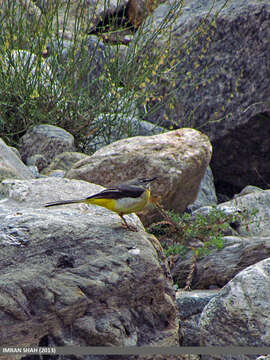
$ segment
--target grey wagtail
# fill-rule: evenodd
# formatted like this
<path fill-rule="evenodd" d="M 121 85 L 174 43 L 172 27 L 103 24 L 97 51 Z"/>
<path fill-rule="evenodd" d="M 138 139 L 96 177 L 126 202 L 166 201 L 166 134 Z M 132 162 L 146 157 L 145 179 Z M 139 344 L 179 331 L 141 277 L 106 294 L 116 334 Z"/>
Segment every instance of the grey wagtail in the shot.
<path fill-rule="evenodd" d="M 149 179 L 145 178 L 141 178 L 122 184 L 115 186 L 109 187 L 105 189 L 100 192 L 83 199 L 58 201 L 45 204 L 45 207 L 47 207 L 75 203 L 79 203 L 92 204 L 104 207 L 111 211 L 116 212 L 120 216 L 124 223 L 125 224 L 121 224 L 128 229 L 134 231 L 138 231 L 130 225 L 128 225 L 123 215 L 132 213 L 140 211 L 146 206 L 149 201 L 150 197 L 150 183 L 156 179 L 157 177 Z"/>

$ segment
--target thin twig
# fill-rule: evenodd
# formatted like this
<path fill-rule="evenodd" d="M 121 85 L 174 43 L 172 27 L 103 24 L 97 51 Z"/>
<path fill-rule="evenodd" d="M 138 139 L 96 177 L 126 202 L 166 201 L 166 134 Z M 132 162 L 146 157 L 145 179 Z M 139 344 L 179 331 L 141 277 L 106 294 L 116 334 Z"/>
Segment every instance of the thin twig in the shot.
<path fill-rule="evenodd" d="M 190 291 L 191 289 L 191 285 L 193 278 L 194 272 L 196 267 L 197 259 L 198 255 L 196 251 L 195 252 L 193 248 L 193 256 L 192 261 L 190 265 L 189 273 L 187 278 L 185 288 L 184 286 L 184 291 Z"/>
<path fill-rule="evenodd" d="M 168 223 L 177 231 L 181 233 L 183 232 L 183 229 L 170 217 L 168 213 L 162 206 L 162 205 L 157 202 L 154 202 L 154 204 L 156 207 L 158 211 L 159 211 L 163 218 L 165 218 Z"/>

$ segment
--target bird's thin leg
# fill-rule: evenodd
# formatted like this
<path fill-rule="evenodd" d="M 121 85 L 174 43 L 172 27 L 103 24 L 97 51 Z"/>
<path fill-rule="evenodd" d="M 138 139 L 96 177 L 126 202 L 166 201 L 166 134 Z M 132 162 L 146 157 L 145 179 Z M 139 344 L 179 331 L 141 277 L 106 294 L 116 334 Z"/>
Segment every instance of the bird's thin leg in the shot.
<path fill-rule="evenodd" d="M 130 230 L 131 231 L 137 232 L 138 231 L 136 227 L 131 225 L 128 225 L 128 224 L 124 217 L 123 218 L 123 214 L 119 214 L 119 215 L 123 221 L 125 223 L 122 223 L 122 226 L 125 228 Z"/>

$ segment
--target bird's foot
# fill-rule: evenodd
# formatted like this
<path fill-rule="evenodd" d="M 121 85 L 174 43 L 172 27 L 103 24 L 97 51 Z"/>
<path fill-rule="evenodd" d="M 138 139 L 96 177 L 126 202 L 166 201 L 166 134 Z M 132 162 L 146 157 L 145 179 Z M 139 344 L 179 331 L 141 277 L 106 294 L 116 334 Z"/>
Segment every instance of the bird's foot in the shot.
<path fill-rule="evenodd" d="M 88 213 L 89 212 L 89 208 L 87 204 L 81 204 L 80 207 L 81 212 L 84 214 Z"/>
<path fill-rule="evenodd" d="M 121 223 L 122 227 L 130 231 L 137 232 L 138 232 L 138 230 L 135 226 L 127 224 L 128 223 L 122 223 L 122 225 Z"/>

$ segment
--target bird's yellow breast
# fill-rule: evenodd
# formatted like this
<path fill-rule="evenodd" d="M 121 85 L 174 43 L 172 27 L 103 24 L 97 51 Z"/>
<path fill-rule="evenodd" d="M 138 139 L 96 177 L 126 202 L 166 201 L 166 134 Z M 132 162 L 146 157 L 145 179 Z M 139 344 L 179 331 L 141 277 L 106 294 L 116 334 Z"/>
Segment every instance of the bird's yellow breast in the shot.
<path fill-rule="evenodd" d="M 106 208 L 117 213 L 127 214 L 140 211 L 141 210 L 145 207 L 148 202 L 150 198 L 150 191 L 146 190 L 141 196 L 136 198 L 128 197 L 124 197 L 120 199 L 97 199 L 93 198 L 91 199 L 87 199 L 86 203 L 101 206 Z"/>
<path fill-rule="evenodd" d="M 107 208 L 108 210 L 115 211 L 115 204 L 116 200 L 112 199 L 96 199 L 92 198 L 94 199 L 88 199 L 87 202 L 88 204 L 92 204 L 103 207 Z"/>

